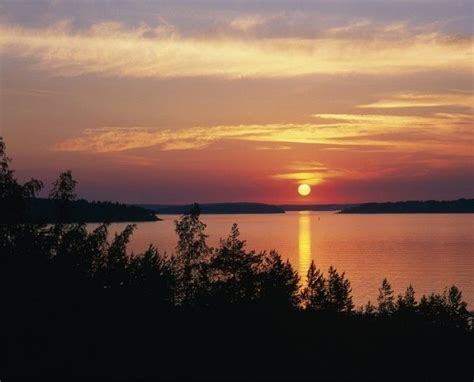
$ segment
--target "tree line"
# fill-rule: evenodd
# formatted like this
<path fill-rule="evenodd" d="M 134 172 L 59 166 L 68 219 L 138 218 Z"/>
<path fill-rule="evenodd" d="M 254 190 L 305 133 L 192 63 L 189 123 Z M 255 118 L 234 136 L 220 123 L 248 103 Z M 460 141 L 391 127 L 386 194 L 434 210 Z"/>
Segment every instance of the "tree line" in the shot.
<path fill-rule="evenodd" d="M 364 364 L 359 351 L 351 343 L 375 356 L 374 350 L 362 341 L 398 333 L 414 336 L 427 345 L 422 349 L 431 357 L 433 338 L 442 338 L 448 348 L 472 341 L 472 317 L 459 289 L 453 285 L 442 293 L 435 293 L 416 299 L 412 286 L 396 297 L 389 281 L 383 280 L 377 301 L 358 308 L 354 307 L 351 284 L 345 275 L 331 266 L 325 274 L 312 261 L 303 288 L 300 277 L 290 263 L 274 250 L 257 252 L 248 250 L 236 223 L 231 227 L 229 235 L 215 247 L 208 246 L 205 222 L 201 221 L 199 205 L 175 221 L 177 244 L 173 255 L 161 254 L 153 244 L 143 253 L 129 253 L 126 248 L 137 226 L 130 224 L 122 231 L 111 235 L 108 223 L 91 230 L 83 223 L 68 222 L 69 201 L 76 199 L 76 182 L 69 171 L 62 174 L 54 184 L 50 195 L 62 217 L 61 222 L 26 224 L 19 218 L 27 207 L 25 200 L 35 198 L 44 185 L 35 178 L 22 184 L 17 180 L 6 155 L 4 142 L 0 139 L 0 208 L 16 224 L 0 224 L 1 283 L 5 296 L 5 310 L 12 320 L 0 333 L 10 341 L 10 365 L 0 365 L 0 371 L 16 370 L 17 375 L 28 369 L 33 373 L 43 373 L 46 366 L 69 372 L 68 363 L 57 364 L 70 351 L 93 374 L 105 369 L 107 374 L 129 361 L 132 372 L 140 366 L 154 374 L 156 370 L 141 362 L 160 341 L 164 344 L 160 354 L 166 354 L 178 344 L 187 348 L 199 345 L 201 349 L 169 362 L 171 375 L 175 375 L 177 365 L 207 362 L 206 354 L 213 354 L 223 367 L 242 359 L 241 349 L 271 362 L 281 353 L 293 368 L 309 354 L 320 359 L 336 353 L 319 372 L 329 374 L 342 362 L 344 352 L 349 351 L 351 359 Z M 317 345 L 329 341 L 315 330 L 315 325 L 328 331 L 331 344 L 345 344 L 328 352 Z M 135 349 L 144 347 L 137 353 L 116 353 L 123 346 Z M 304 330 L 305 336 L 287 334 L 288 327 Z M 279 374 L 277 369 L 261 371 L 267 376 Z M 220 348 L 226 349 L 233 355 L 218 354 Z M 104 366 L 104 361 L 113 362 L 114 368 Z M 64 332 L 72 342 L 64 344 Z M 305 350 L 304 355 L 295 350 L 295 346 Z M 161 327 L 152 329 L 156 322 L 162 322 Z M 222 332 L 229 338 L 222 343 Z M 144 325 L 147 316 L 154 320 Z M 256 327 L 261 318 L 265 324 Z M 148 343 L 147 337 L 158 342 Z M 239 348 L 231 347 L 240 341 Z M 196 333 L 192 325 L 199 325 Z M 389 346 L 384 342 L 376 346 Z"/>
<path fill-rule="evenodd" d="M 452 286 L 441 294 L 434 293 L 417 301 L 413 289 L 410 285 L 404 294 L 396 297 L 389 282 L 384 279 L 380 288 L 376 306 L 370 302 L 355 310 L 352 298 L 350 281 L 332 266 L 328 270 L 326 275 L 312 262 L 307 273 L 305 287 L 301 288 L 300 277 L 288 260 L 284 261 L 275 250 L 259 252 L 246 249 L 246 242 L 240 238 L 238 224 L 233 225 L 227 238 L 221 240 L 215 249 L 207 244 L 206 224 L 200 220 L 200 207 L 196 204 L 189 212 L 174 223 L 178 240 L 175 255 L 163 256 L 152 244 L 143 254 L 127 254 L 127 245 L 136 226 L 129 225 L 109 242 L 109 224 L 102 224 L 89 233 L 85 224 L 74 223 L 49 225 L 41 224 L 19 224 L 15 226 L 1 226 L 1 252 L 7 256 L 10 264 L 27 261 L 35 264 L 41 259 L 43 264 L 73 280 L 113 292 L 131 291 L 149 295 L 164 305 L 199 309 L 229 306 L 263 306 L 272 309 L 297 309 L 329 313 L 371 315 L 385 317 L 400 315 L 420 315 L 435 324 L 447 324 L 469 329 L 470 315 L 461 292 L 456 286 Z M 6 155 L 4 143 L 0 141 L 0 199 L 9 204 L 12 214 L 21 214 L 25 198 L 34 198 L 42 187 L 42 183 L 34 179 L 20 185 L 9 168 L 9 160 Z M 53 185 L 50 196 L 55 202 L 62 221 L 68 221 L 69 206 L 67 202 L 76 199 L 76 182 L 70 172 L 63 172 Z"/>

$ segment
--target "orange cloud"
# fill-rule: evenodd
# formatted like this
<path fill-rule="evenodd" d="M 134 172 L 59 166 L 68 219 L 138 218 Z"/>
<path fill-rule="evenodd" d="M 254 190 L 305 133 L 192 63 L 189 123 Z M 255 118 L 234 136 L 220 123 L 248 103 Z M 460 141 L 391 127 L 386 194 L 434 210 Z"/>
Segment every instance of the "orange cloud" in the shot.
<path fill-rule="evenodd" d="M 313 161 L 311 162 L 296 162 L 286 167 L 287 172 L 272 175 L 271 178 L 281 180 L 293 180 L 298 183 L 302 182 L 313 186 L 318 185 L 331 178 L 342 176 L 346 172 L 342 170 L 327 167 L 321 163 Z"/>
<path fill-rule="evenodd" d="M 472 115 L 459 113 L 439 113 L 429 116 L 334 114 L 315 114 L 316 122 L 304 124 L 273 124 L 225 125 L 206 127 L 196 127 L 184 129 L 166 129 L 135 127 L 111 127 L 85 130 L 82 136 L 71 138 L 57 144 L 53 149 L 61 151 L 79 151 L 110 152 L 157 146 L 164 150 L 179 150 L 200 149 L 222 140 L 243 140 L 260 142 L 313 144 L 335 146 L 372 146 L 383 150 L 400 151 L 438 150 L 458 155 L 465 155 L 472 152 L 473 137 L 471 131 L 473 120 Z"/>
<path fill-rule="evenodd" d="M 214 76 L 228 78 L 250 77 L 255 78 L 267 78 L 286 77 L 324 73 L 330 74 L 339 73 L 402 73 L 429 70 L 442 70 L 470 72 L 472 68 L 472 38 L 449 38 L 430 32 L 407 35 L 403 28 L 390 31 L 390 39 L 379 35 L 354 39 L 349 36 L 324 35 L 314 39 L 292 38 L 251 38 L 245 39 L 232 37 L 182 38 L 171 26 L 152 28 L 145 25 L 132 29 L 116 23 L 98 24 L 85 31 L 73 31 L 65 22 L 46 29 L 25 28 L 13 25 L 0 25 L 0 53 L 7 57 L 19 57 L 31 60 L 35 68 L 57 75 L 74 76 L 93 73 L 108 76 L 143 78 L 158 77 Z M 260 20 L 236 23 L 247 29 Z M 398 35 L 401 39 L 394 39 L 392 34 Z"/>
<path fill-rule="evenodd" d="M 405 93 L 397 94 L 387 98 L 382 99 L 372 103 L 357 106 L 361 108 L 382 109 L 399 108 L 428 107 L 457 106 L 470 108 L 474 108 L 474 97 L 473 93 L 457 92 L 456 93 L 436 94 L 410 93 Z"/>

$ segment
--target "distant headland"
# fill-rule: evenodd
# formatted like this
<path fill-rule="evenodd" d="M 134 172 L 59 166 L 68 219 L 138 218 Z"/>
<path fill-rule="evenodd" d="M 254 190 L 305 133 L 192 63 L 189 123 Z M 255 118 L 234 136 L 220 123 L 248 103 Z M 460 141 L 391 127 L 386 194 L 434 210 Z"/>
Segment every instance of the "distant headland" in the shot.
<path fill-rule="evenodd" d="M 274 205 L 260 203 L 242 202 L 237 202 L 233 203 L 222 203 L 200 204 L 201 214 L 270 214 L 285 213 L 284 209 Z M 158 214 L 164 215 L 167 214 L 188 214 L 191 210 L 193 206 L 192 204 L 180 205 L 170 205 L 148 204 L 139 204 L 138 207 L 153 211 Z"/>
<path fill-rule="evenodd" d="M 112 202 L 98 201 L 90 202 L 86 200 L 74 200 L 67 201 L 68 215 L 68 221 L 85 223 L 106 222 L 135 222 L 156 221 L 160 220 L 154 212 L 140 207 Z M 63 220 L 58 214 L 58 210 L 56 207 L 56 201 L 51 199 L 33 198 L 27 201 L 27 213 L 24 220 L 28 222 L 57 223 Z"/>
<path fill-rule="evenodd" d="M 307 204 L 303 205 L 295 204 L 289 204 L 285 205 L 277 205 L 285 211 L 339 211 L 351 207 L 358 206 L 358 204 Z"/>
<path fill-rule="evenodd" d="M 357 214 L 396 213 L 474 213 L 474 199 L 457 199 L 459 200 L 445 201 L 428 200 L 426 201 L 406 201 L 375 203 L 375 202 L 355 204 L 306 204 L 304 205 L 296 204 L 274 205 L 261 203 L 243 202 L 215 203 L 199 204 L 202 214 L 269 214 L 284 213 L 288 211 L 335 211 L 346 214 L 352 213 Z M 193 206 L 192 204 L 174 205 L 152 204 L 139 204 L 134 206 L 139 207 L 157 214 L 164 215 L 173 214 L 171 215 L 185 214 L 189 213 Z"/>
<path fill-rule="evenodd" d="M 343 214 L 372 214 L 405 213 L 474 213 L 474 199 L 457 199 L 459 200 L 445 201 L 438 201 L 434 200 L 422 201 L 406 201 L 377 203 L 365 203 L 358 205 L 344 208 L 339 212 Z"/>

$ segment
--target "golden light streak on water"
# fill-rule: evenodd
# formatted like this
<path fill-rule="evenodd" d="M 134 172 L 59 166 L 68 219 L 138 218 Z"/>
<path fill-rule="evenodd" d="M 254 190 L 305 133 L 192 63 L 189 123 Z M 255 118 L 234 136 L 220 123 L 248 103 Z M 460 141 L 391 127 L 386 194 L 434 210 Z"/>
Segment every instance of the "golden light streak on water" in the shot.
<path fill-rule="evenodd" d="M 308 211 L 299 211 L 299 225 L 298 246 L 299 262 L 298 271 L 300 275 L 302 285 L 306 287 L 306 275 L 311 262 L 311 216 Z"/>

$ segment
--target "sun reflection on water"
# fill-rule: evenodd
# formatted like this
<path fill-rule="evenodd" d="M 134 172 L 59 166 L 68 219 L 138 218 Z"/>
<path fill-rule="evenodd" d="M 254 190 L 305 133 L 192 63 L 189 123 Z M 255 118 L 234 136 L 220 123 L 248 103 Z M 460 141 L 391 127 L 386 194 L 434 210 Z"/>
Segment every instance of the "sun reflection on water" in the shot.
<path fill-rule="evenodd" d="M 306 276 L 311 260 L 311 216 L 309 211 L 300 211 L 298 219 L 299 223 L 298 245 L 299 251 L 299 265 L 298 270 L 301 278 L 301 282 L 304 287 L 306 284 Z"/>

